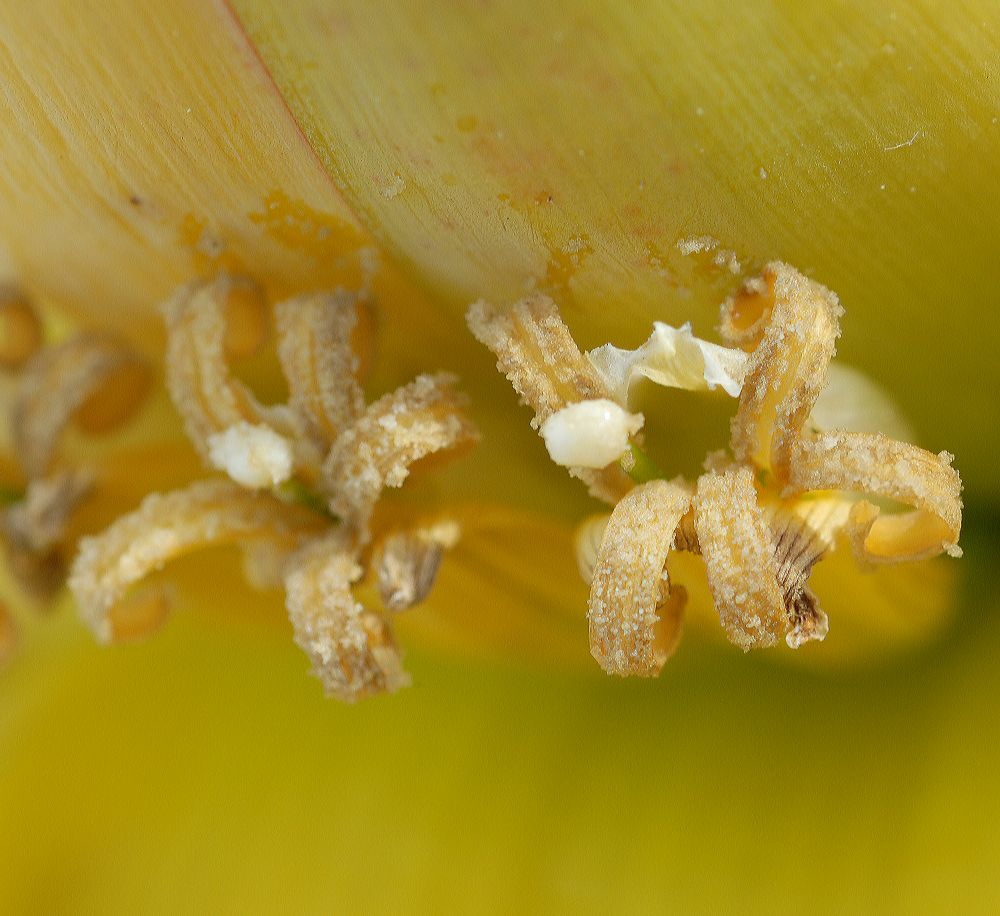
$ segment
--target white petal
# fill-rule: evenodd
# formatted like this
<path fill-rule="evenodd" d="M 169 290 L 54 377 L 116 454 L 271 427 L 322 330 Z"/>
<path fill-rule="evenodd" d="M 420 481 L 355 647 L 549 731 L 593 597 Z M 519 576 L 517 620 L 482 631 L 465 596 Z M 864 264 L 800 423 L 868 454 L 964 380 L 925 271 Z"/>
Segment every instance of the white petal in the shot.
<path fill-rule="evenodd" d="M 739 396 L 746 371 L 748 356 L 745 352 L 710 343 L 695 337 L 688 323 L 678 329 L 661 322 L 655 322 L 652 334 L 642 346 L 635 350 L 623 350 L 608 344 L 587 353 L 592 364 L 604 378 L 616 400 L 626 407 L 633 383 L 641 376 L 660 385 L 696 391 L 722 389 L 733 398 Z"/>
<path fill-rule="evenodd" d="M 628 449 L 630 437 L 643 426 L 643 415 L 626 412 L 619 404 L 604 398 L 573 403 L 551 415 L 541 426 L 540 431 L 552 460 L 559 465 L 567 467 L 602 468 L 612 464 Z"/>

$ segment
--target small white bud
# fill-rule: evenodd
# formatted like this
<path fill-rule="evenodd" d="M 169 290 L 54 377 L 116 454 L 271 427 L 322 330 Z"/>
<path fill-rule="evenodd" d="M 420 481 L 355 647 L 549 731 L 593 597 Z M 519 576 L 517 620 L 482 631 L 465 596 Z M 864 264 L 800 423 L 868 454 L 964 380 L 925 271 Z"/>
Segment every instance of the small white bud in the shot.
<path fill-rule="evenodd" d="M 551 415 L 542 425 L 540 431 L 550 456 L 555 463 L 567 467 L 602 468 L 612 464 L 628 449 L 629 438 L 643 426 L 643 415 L 630 413 L 611 400 L 597 399 L 573 403 Z"/>

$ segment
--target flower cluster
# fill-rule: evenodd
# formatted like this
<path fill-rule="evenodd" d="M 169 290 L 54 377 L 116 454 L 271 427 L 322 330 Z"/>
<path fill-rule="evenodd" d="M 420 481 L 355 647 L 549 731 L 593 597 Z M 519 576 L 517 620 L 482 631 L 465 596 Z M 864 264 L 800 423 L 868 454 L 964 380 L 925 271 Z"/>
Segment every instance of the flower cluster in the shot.
<path fill-rule="evenodd" d="M 537 294 L 504 311 L 479 302 L 467 313 L 470 330 L 498 357 L 498 367 L 535 412 L 535 421 L 554 459 L 586 482 L 592 494 L 614 506 L 612 513 L 585 521 L 578 534 L 578 561 L 590 584 L 589 615 L 591 652 L 605 670 L 616 675 L 656 676 L 678 643 L 683 616 L 685 589 L 670 582 L 667 560 L 671 550 L 687 550 L 703 556 L 714 601 L 728 639 L 745 650 L 773 645 L 783 638 L 791 648 L 826 637 L 829 622 L 807 583 L 811 570 L 844 534 L 861 563 L 888 563 L 920 559 L 943 552 L 960 556 L 961 482 L 948 453 L 935 454 L 869 429 L 823 428 L 819 400 L 831 398 L 828 373 L 843 311 L 835 295 L 784 263 L 773 262 L 723 305 L 720 330 L 727 347 L 696 340 L 687 327 L 678 330 L 658 323 L 648 344 L 633 352 L 606 346 L 585 355 L 577 348 L 552 301 Z M 630 413 L 628 399 L 633 382 L 641 377 L 680 388 L 721 388 L 739 398 L 728 452 L 712 452 L 698 480 L 664 479 L 640 449 L 644 416 Z M 890 505 L 906 507 L 903 511 L 883 511 Z"/>
<path fill-rule="evenodd" d="M 419 603 L 430 591 L 443 551 L 457 540 L 457 526 L 437 518 L 402 529 L 376 517 L 375 508 L 384 487 L 400 487 L 416 463 L 434 454 L 454 451 L 476 440 L 451 375 L 424 375 L 367 405 L 358 378 L 360 366 L 354 337 L 362 304 L 359 295 L 346 291 L 296 297 L 273 306 L 278 358 L 290 392 L 286 403 L 266 406 L 232 373 L 227 360 L 256 350 L 267 333 L 269 308 L 260 289 L 251 281 L 224 275 L 182 287 L 163 308 L 168 330 L 167 385 L 190 438 L 207 465 L 226 474 L 167 494 L 154 494 L 98 536 L 83 539 L 68 581 L 88 624 L 100 640 L 109 641 L 151 629 L 166 615 L 166 601 L 159 590 L 132 592 L 139 581 L 171 559 L 199 548 L 234 543 L 243 551 L 248 578 L 256 585 L 283 587 L 296 642 L 306 652 L 327 693 L 347 702 L 408 684 L 388 614 Z M 353 589 L 368 569 L 376 580 L 386 612 L 371 610 L 355 599 Z"/>

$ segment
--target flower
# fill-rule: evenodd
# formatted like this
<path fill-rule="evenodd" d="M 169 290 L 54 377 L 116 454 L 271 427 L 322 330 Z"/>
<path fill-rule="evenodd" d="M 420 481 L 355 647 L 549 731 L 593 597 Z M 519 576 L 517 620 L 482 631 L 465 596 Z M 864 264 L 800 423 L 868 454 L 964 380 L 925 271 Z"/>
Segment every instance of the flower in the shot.
<path fill-rule="evenodd" d="M 98 654 L 64 598 L 55 617 L 25 615 L 16 582 L 3 582 L 24 646 L 4 673 L 4 847 L 12 906 L 35 910 L 78 905 L 127 909 L 186 892 L 207 907 L 328 904 L 439 909 L 504 905 L 723 908 L 735 899 L 815 906 L 819 867 L 830 906 L 988 905 L 991 748 L 987 747 L 995 638 L 986 615 L 989 539 L 974 523 L 996 495 L 997 431 L 990 418 L 998 364 L 982 305 L 990 299 L 997 143 L 990 66 L 996 43 L 993 10 L 900 8 L 710 4 L 681 8 L 592 3 L 394 4 L 373 15 L 370 3 L 237 3 L 20 7 L 4 20 L 0 256 L 6 274 L 40 299 L 52 343 L 79 326 L 119 333 L 157 373 L 165 342 L 158 306 L 182 283 L 223 273 L 258 278 L 271 301 L 366 283 L 367 251 L 382 258 L 370 289 L 379 309 L 368 392 L 373 398 L 437 368 L 459 374 L 484 437 L 478 451 L 390 501 L 399 518 L 453 508 L 464 537 L 442 564 L 430 604 L 398 622 L 421 686 L 352 717 L 313 696 L 291 641 L 258 637 L 284 625 L 280 597 L 244 588 L 239 565 L 217 551 L 167 569 L 180 612 L 154 640 Z M 796 265 L 842 294 L 853 321 L 844 356 L 892 390 L 926 442 L 958 453 L 973 517 L 968 560 L 887 567 L 861 579 L 836 551 L 810 577 L 836 627 L 811 665 L 865 663 L 835 679 L 689 648 L 655 693 L 553 672 L 555 664 L 586 662 L 585 589 L 573 570 L 572 527 L 593 506 L 558 475 L 461 319 L 470 301 L 515 302 L 533 286 L 556 297 L 577 341 L 635 343 L 654 318 L 703 333 L 718 303 L 775 256 Z M 101 469 L 100 497 L 81 503 L 68 536 L 97 535 L 153 491 L 170 492 L 206 475 L 159 383 L 142 410 L 132 423 L 93 443 L 71 430 L 63 458 Z M 670 569 L 690 584 L 687 628 L 711 621 L 700 559 L 679 553 Z M 700 448 L 719 397 L 692 398 L 670 418 Z M 264 360 L 239 367 L 264 404 L 284 401 L 280 371 Z M 497 650 L 542 658 L 547 675 L 492 671 L 482 658 Z M 946 641 L 929 644 L 961 602 L 965 615 Z"/>
<path fill-rule="evenodd" d="M 498 367 L 536 414 L 534 419 L 553 459 L 588 484 L 591 494 L 616 506 L 611 514 L 588 520 L 577 540 L 580 569 L 590 586 L 590 651 L 609 674 L 657 675 L 678 643 L 686 591 L 672 584 L 666 568 L 670 550 L 686 550 L 704 556 L 712 596 L 729 639 L 744 649 L 770 646 L 783 637 L 791 648 L 827 637 L 828 620 L 806 583 L 813 566 L 834 548 L 837 533 L 847 531 L 859 562 L 868 563 L 923 559 L 944 552 L 960 557 L 961 482 L 946 452 L 936 456 L 876 431 L 806 430 L 826 382 L 843 311 L 836 296 L 787 265 L 775 261 L 723 305 L 721 331 L 730 343 L 748 347 L 751 357 L 694 339 L 687 328 L 677 331 L 658 322 L 648 343 L 632 353 L 607 346 L 583 357 L 550 299 L 535 296 L 504 311 L 479 302 L 467 313 L 470 330 L 498 356 Z M 733 460 L 720 453 L 710 455 L 696 488 L 681 477 L 669 482 L 637 465 L 638 447 L 628 441 L 645 424 L 642 416 L 623 429 L 621 418 L 636 375 L 673 387 L 697 390 L 719 386 L 741 398 L 731 425 Z M 913 505 L 911 512 L 884 516 L 874 503 L 833 491 L 860 491 Z M 629 491 L 625 470 L 643 482 Z"/>

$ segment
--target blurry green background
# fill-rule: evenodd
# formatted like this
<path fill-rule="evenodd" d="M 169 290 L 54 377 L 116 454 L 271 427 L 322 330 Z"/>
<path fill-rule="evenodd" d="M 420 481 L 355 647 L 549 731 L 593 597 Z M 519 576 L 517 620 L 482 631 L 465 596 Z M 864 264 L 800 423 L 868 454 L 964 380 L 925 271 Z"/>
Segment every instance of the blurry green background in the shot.
<path fill-rule="evenodd" d="M 416 912 L 991 912 L 1000 906 L 998 851 L 1000 747 L 996 737 L 1000 621 L 994 580 L 998 557 L 989 514 L 972 516 L 963 535 L 963 616 L 944 639 L 892 664 L 833 676 L 790 669 L 767 656 L 686 647 L 657 682 L 622 682 L 594 673 L 561 673 L 517 663 L 463 663 L 409 653 L 416 687 L 351 709 L 323 700 L 299 650 L 262 621 L 214 621 L 207 612 L 180 613 L 158 638 L 138 646 L 98 649 L 69 613 L 49 623 L 46 638 L 1 676 L 0 733 L 0 908 L 15 912 Z"/>

